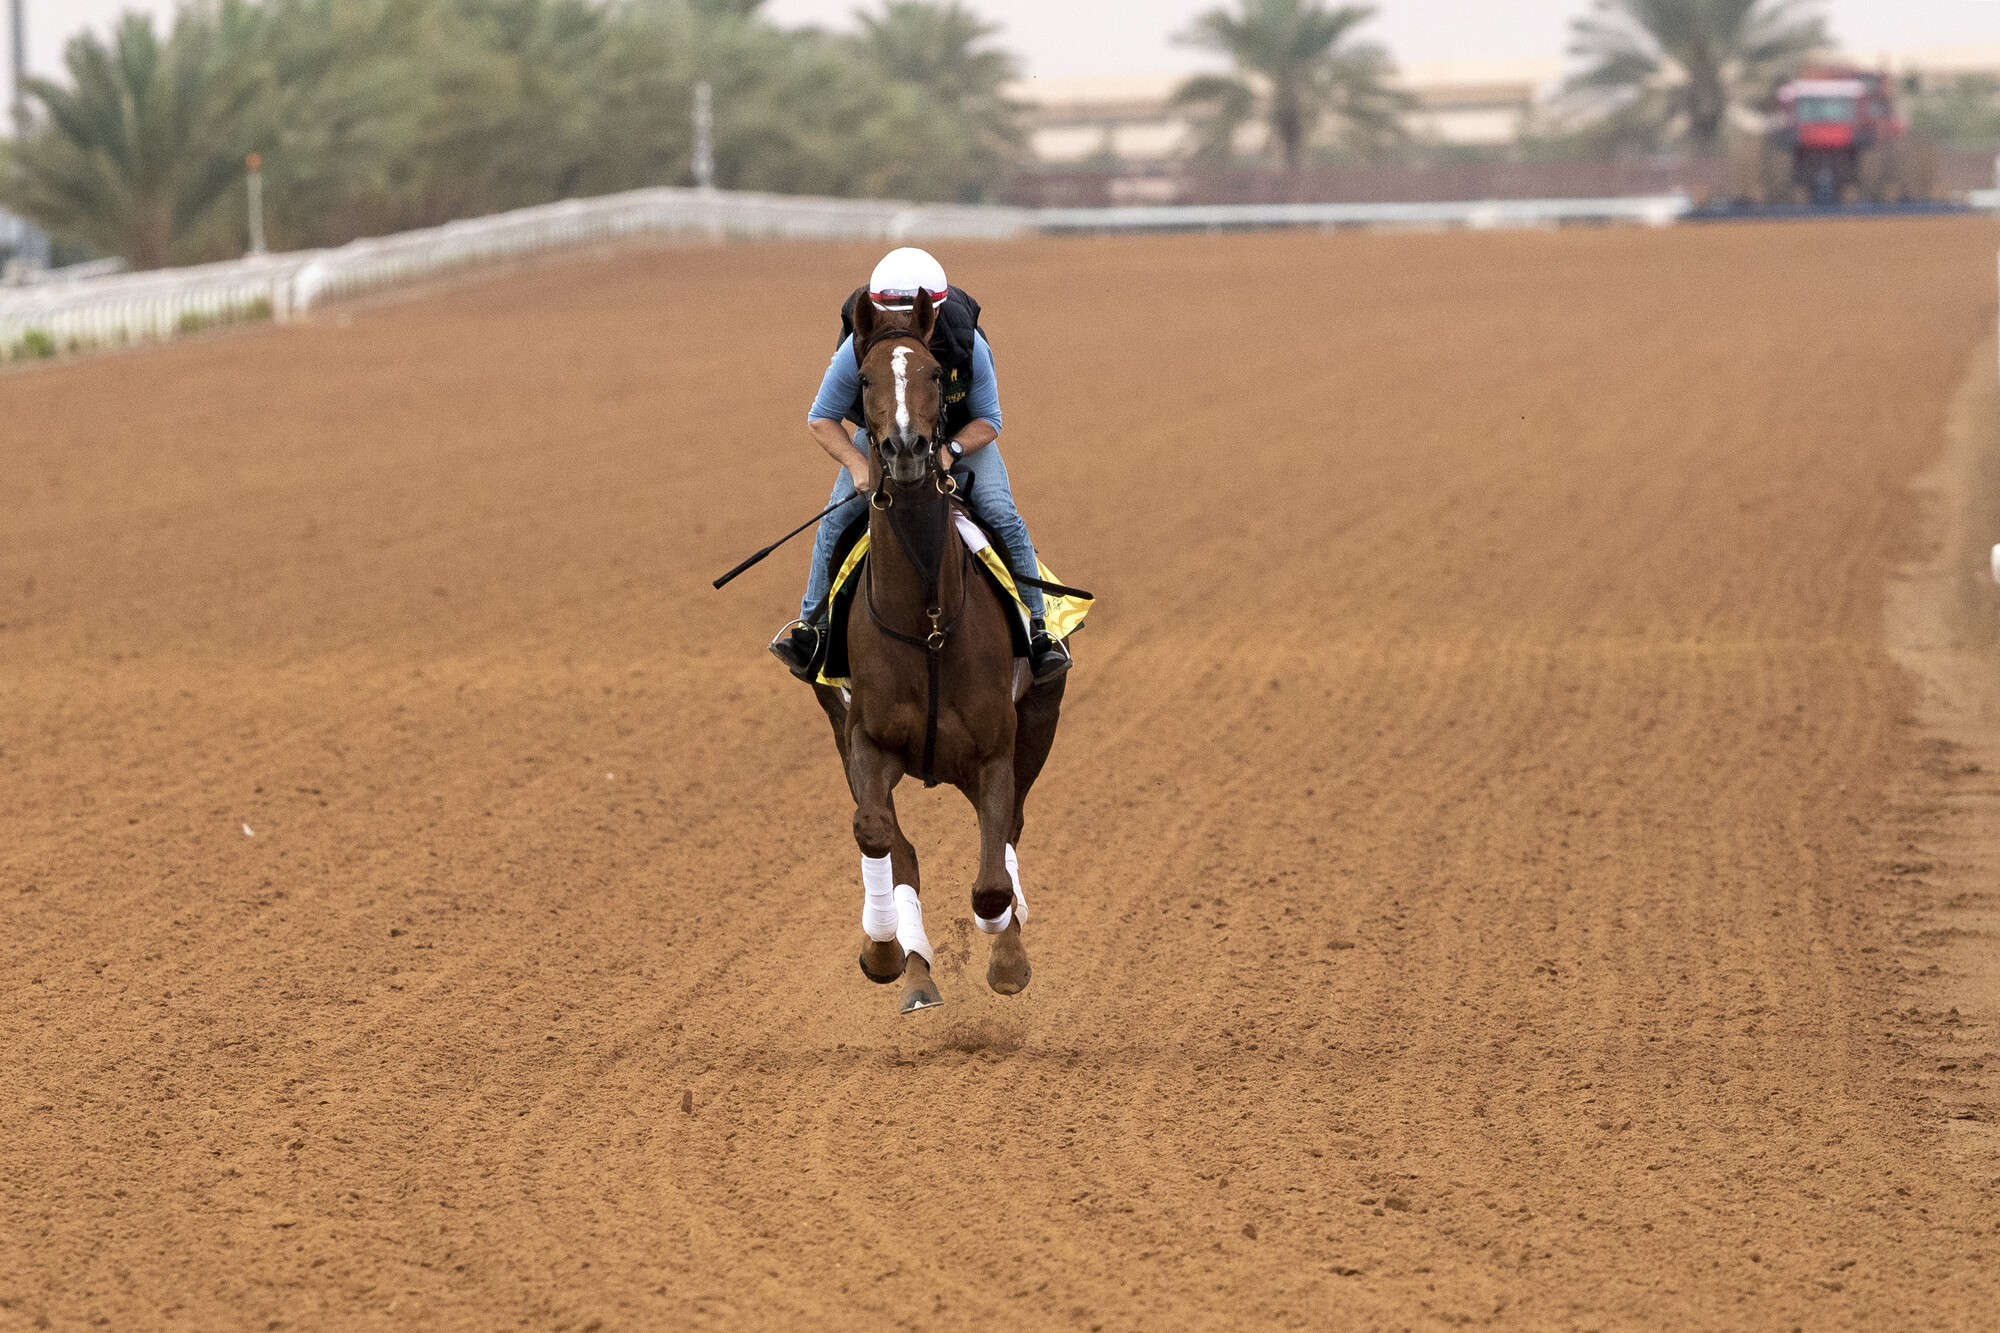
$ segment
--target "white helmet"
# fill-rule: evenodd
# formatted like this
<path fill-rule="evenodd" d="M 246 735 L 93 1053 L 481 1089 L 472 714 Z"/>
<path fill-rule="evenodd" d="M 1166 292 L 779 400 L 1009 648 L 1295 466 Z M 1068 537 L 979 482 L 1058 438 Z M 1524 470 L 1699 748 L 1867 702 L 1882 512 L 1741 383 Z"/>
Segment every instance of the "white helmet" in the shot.
<path fill-rule="evenodd" d="M 928 290 L 934 304 L 940 305 L 947 299 L 948 285 L 943 267 L 931 254 L 919 248 L 905 247 L 890 252 L 875 267 L 869 283 L 869 294 L 875 305 L 886 310 L 907 310 L 913 307 L 918 290 Z"/>

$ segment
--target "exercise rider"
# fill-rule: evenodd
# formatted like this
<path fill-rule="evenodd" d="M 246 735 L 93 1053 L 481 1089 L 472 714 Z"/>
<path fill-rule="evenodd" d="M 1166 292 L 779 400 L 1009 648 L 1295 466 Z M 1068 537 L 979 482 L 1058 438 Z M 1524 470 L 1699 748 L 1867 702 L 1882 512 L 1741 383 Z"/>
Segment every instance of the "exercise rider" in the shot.
<path fill-rule="evenodd" d="M 854 301 L 867 299 L 884 311 L 910 311 L 920 289 L 928 291 L 938 311 L 929 349 L 944 371 L 945 426 L 939 452 L 939 468 L 955 474 L 973 509 L 1002 539 L 1019 573 L 1033 574 L 1039 568 L 1031 538 L 1015 504 L 998 446 L 1002 417 L 992 355 L 979 323 L 980 305 L 960 289 L 949 286 L 940 262 L 921 249 L 901 247 L 878 263 L 865 290 L 856 292 L 843 311 L 844 337 L 827 369 L 806 423 L 816 443 L 842 467 L 828 502 L 835 505 L 865 489 L 870 475 L 869 449 L 851 316 Z M 859 516 L 849 505 L 819 523 L 800 615 L 773 640 L 769 649 L 797 676 L 810 682 L 828 621 L 833 552 L 841 532 Z M 1036 682 L 1054 679 L 1070 667 L 1067 648 L 1045 632 L 1041 589 L 1021 584 L 1021 594 L 1030 611 L 1031 662 Z"/>

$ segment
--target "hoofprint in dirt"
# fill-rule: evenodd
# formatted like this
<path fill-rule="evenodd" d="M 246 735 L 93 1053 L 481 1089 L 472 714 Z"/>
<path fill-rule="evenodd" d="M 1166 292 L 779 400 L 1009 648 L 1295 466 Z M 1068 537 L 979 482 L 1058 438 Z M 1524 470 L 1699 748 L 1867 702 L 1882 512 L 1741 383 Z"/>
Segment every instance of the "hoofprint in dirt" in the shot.
<path fill-rule="evenodd" d="M 758 648 L 799 569 L 774 559 L 715 596 L 715 563 L 779 531 L 823 481 L 798 421 L 827 351 L 820 322 L 763 318 L 743 343 L 692 311 L 820 309 L 830 274 L 867 270 L 874 247 L 704 248 L 573 264 L 297 326 L 0 378 L 0 1080 L 0 1327 L 650 1327 L 1389 1328 L 1446 1320 L 1512 1327 L 1982 1328 L 2000 1303 L 1996 1195 L 1952 1162 L 1943 1088 L 1913 1084 L 1906 1009 L 1949 1011 L 1907 987 L 1952 953 L 1906 926 L 1885 832 L 1924 749 L 1914 683 L 1885 647 L 1883 592 L 1922 528 L 1906 488 L 1935 459 L 1966 359 L 1992 334 L 1991 226 L 1954 220 L 1497 235 L 1197 237 L 965 247 L 946 259 L 986 303 L 1010 407 L 1005 448 L 1039 535 L 1105 599 L 1034 814 L 1035 986 L 1012 1000 L 985 991 L 962 898 L 929 920 L 949 1007 L 905 1021 L 854 975 L 852 802 L 807 695 Z M 977 856 L 957 793 L 909 791 L 898 807 L 932 875 L 966 884 Z"/>

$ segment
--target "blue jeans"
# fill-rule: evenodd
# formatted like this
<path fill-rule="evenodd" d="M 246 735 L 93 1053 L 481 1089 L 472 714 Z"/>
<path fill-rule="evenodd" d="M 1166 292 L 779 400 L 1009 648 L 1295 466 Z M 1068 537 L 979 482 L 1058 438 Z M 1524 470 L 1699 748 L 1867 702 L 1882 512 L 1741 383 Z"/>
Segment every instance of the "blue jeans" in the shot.
<path fill-rule="evenodd" d="M 1007 471 L 996 441 L 969 455 L 952 469 L 963 490 L 969 478 L 972 508 L 1004 541 L 1014 557 L 1017 573 L 1038 577 L 1038 564 L 1031 538 L 1012 496 Z M 864 512 L 858 503 L 833 513 L 818 526 L 800 618 L 808 619 L 827 597 L 833 573 L 832 557 L 839 535 Z M 829 506 L 856 494 L 850 473 L 841 468 L 828 502 Z M 1020 590 L 1032 616 L 1043 615 L 1042 591 L 1023 585 Z M 855 447 L 866 454 L 870 445 L 865 431 L 854 436 Z"/>

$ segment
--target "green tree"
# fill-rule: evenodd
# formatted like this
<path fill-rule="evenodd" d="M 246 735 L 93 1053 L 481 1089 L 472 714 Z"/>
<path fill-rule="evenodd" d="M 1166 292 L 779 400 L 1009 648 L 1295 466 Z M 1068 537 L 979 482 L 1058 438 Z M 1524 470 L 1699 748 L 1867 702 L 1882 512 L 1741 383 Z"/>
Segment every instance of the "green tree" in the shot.
<path fill-rule="evenodd" d="M 863 31 L 851 39 L 813 30 L 783 30 L 757 16 L 755 6 L 719 0 L 638 0 L 623 13 L 613 40 L 615 72 L 604 80 L 619 113 L 607 121 L 631 143 L 622 156 L 649 159 L 650 180 L 689 180 L 689 115 L 695 81 L 708 81 L 714 89 L 716 180 L 723 188 L 922 199 L 973 198 L 992 191 L 1018 154 L 1020 130 L 1000 90 L 1013 73 L 1013 57 L 983 46 L 991 30 L 958 5 L 892 4 L 879 15 L 863 15 Z"/>
<path fill-rule="evenodd" d="M 865 59 L 880 76 L 920 86 L 943 104 L 958 109 L 976 108 L 996 112 L 1005 107 L 1004 86 L 1018 76 L 1018 63 L 1011 53 L 984 43 L 1000 29 L 955 1 L 939 5 L 918 0 L 888 0 L 881 15 L 857 14 L 861 27 L 858 42 Z"/>
<path fill-rule="evenodd" d="M 235 76 L 256 90 L 243 115 L 252 147 L 264 157 L 267 230 L 274 248 L 285 249 L 329 244 L 427 221 L 412 201 L 419 188 L 413 154 L 431 82 L 426 62 L 439 41 L 438 5 L 419 0 L 225 0 L 219 14 Z"/>
<path fill-rule="evenodd" d="M 1828 37 L 1815 0 L 1596 0 L 1594 12 L 1573 24 L 1571 53 L 1590 62 L 1567 86 L 1572 101 L 1597 114 L 1604 138 L 1652 148 L 1684 143 L 1703 156 L 1718 151 L 1732 108 L 1761 105 Z"/>
<path fill-rule="evenodd" d="M 1181 84 L 1174 97 L 1175 105 L 1206 109 L 1199 131 L 1197 155 L 1228 160 L 1237 130 L 1256 116 L 1265 120 L 1287 170 L 1296 171 L 1308 147 L 1322 139 L 1373 155 L 1407 139 L 1402 117 L 1415 100 L 1389 83 L 1395 70 L 1386 52 L 1377 45 L 1349 41 L 1350 34 L 1374 15 L 1375 9 L 1361 4 L 1328 8 L 1322 0 L 1238 0 L 1238 10 L 1216 9 L 1201 15 L 1181 41 L 1227 54 L 1237 66 L 1237 74 L 1196 76 Z"/>
<path fill-rule="evenodd" d="M 243 110 L 252 93 L 220 56 L 220 31 L 212 15 L 191 8 L 181 11 L 163 42 L 148 17 L 127 13 L 107 41 L 89 32 L 68 42 L 64 58 L 72 86 L 31 78 L 26 87 L 39 108 L 35 127 L 17 143 L 8 194 L 15 206 L 47 227 L 108 254 L 121 254 L 136 268 L 157 267 L 177 257 L 182 243 L 193 237 L 242 175 Z"/>
<path fill-rule="evenodd" d="M 1920 90 L 1910 100 L 1909 114 L 1913 128 L 1931 138 L 1950 145 L 1984 148 L 2000 143 L 2000 78 L 1987 74 L 1963 74 Z"/>
<path fill-rule="evenodd" d="M 607 33 L 607 11 L 584 0 L 454 0 L 443 8 L 425 53 L 429 76 L 410 151 L 424 213 L 440 221 L 572 196 L 602 170 L 601 78 Z"/>
<path fill-rule="evenodd" d="M 144 264 L 219 257 L 243 248 L 241 158 L 249 150 L 264 156 L 267 233 L 277 249 L 322 245 L 562 198 L 691 180 L 693 87 L 704 80 L 715 87 L 717 180 L 726 187 L 792 193 L 958 198 L 989 194 L 1018 154 L 1019 126 L 1003 95 L 1013 59 L 988 43 L 992 31 L 960 4 L 891 3 L 852 37 L 778 26 L 760 15 L 761 0 L 188 0 L 165 40 L 143 19 L 125 19 L 107 40 L 86 33 L 70 45 L 70 86 L 37 85 L 46 113 L 20 142 L 5 187 L 8 201 L 52 230 Z"/>
<path fill-rule="evenodd" d="M 1025 141 L 1017 107 L 1006 99 L 1005 87 L 1019 75 L 1018 61 L 1010 52 L 986 43 L 999 29 L 956 1 L 940 4 L 911 0 L 888 0 L 881 15 L 860 14 L 859 47 L 866 65 L 888 87 L 881 118 L 868 136 L 867 150 L 880 162 L 897 164 L 892 178 L 919 197 L 979 197 L 991 189 L 1019 156 Z"/>
<path fill-rule="evenodd" d="M 624 144 L 602 124 L 615 102 L 610 13 L 580 0 L 229 0 L 246 20 L 237 55 L 260 92 L 249 113 L 257 148 L 266 158 L 270 223 L 274 238 L 287 245 L 328 244 L 358 234 L 414 227 L 641 182 L 615 170 L 611 161 Z"/>
<path fill-rule="evenodd" d="M 867 84 L 852 53 L 823 32 L 783 30 L 755 16 L 754 7 L 715 0 L 638 0 L 621 15 L 605 87 L 607 132 L 621 141 L 621 160 L 644 164 L 644 183 L 688 184 L 691 180 L 691 113 L 695 83 L 706 81 L 714 88 L 716 183 L 723 188 L 795 193 L 857 194 L 852 162 L 853 144 L 868 111 L 882 100 Z"/>

